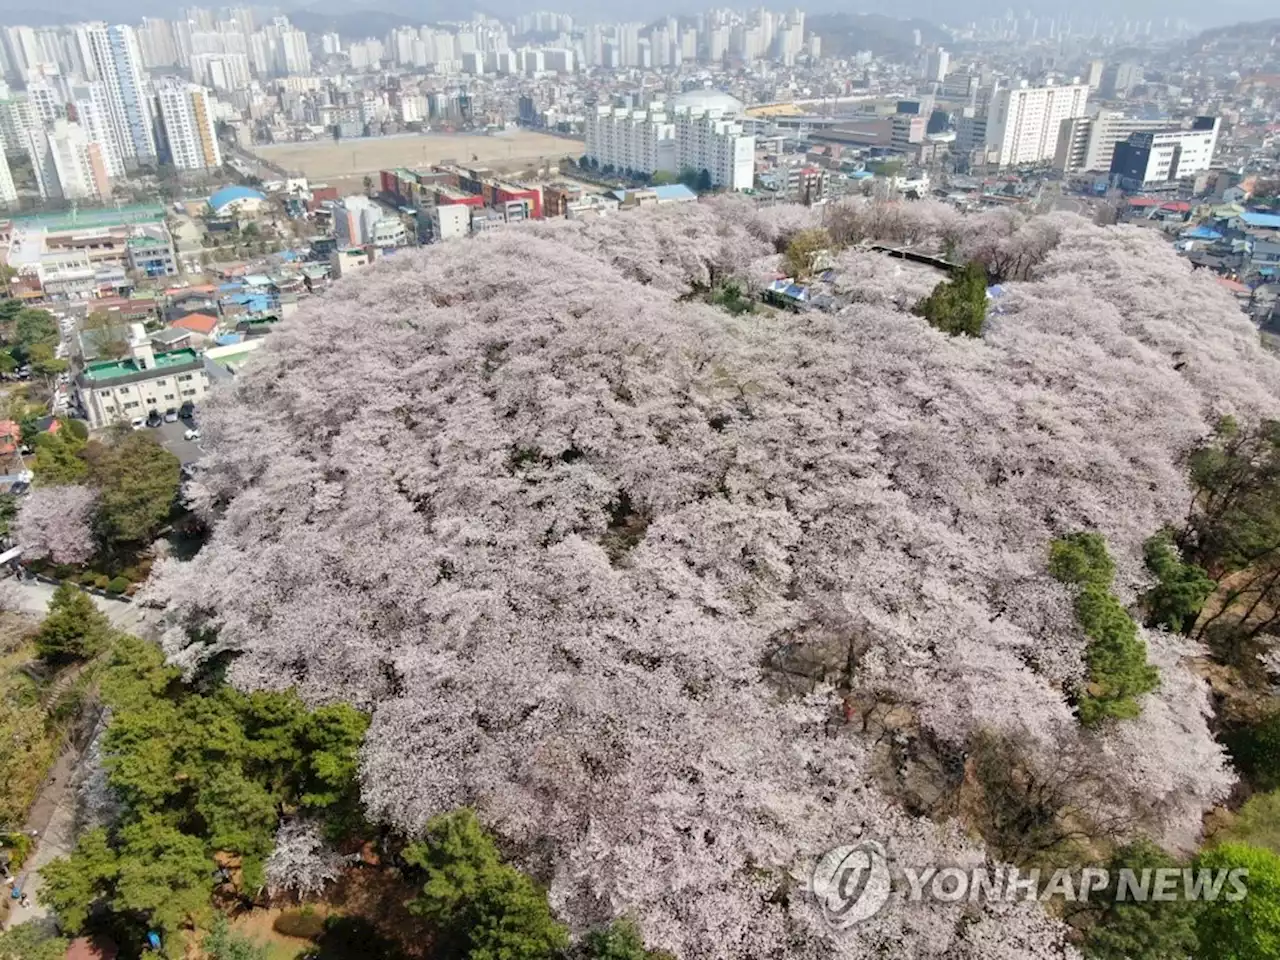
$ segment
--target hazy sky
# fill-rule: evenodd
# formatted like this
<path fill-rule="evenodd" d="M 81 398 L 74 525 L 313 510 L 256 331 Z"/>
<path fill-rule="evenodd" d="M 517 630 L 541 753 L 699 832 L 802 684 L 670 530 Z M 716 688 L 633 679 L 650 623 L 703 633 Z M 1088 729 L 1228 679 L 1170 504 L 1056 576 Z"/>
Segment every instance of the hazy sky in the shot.
<path fill-rule="evenodd" d="M 621 8 L 611 0 L 491 0 L 440 2 L 434 0 L 284 0 L 281 9 L 314 8 L 329 14 L 375 10 L 401 15 L 419 23 L 463 17 L 470 8 L 505 17 L 532 10 L 555 10 L 591 19 L 614 20 L 624 15 L 634 17 L 642 16 L 636 8 Z M 1074 18 L 1109 17 L 1164 18 L 1181 16 L 1197 26 L 1207 27 L 1277 16 L 1275 0 L 1223 0 L 1209 5 L 1199 0 L 1082 0 L 1071 7 Z M 41 5 L 33 0 L 0 0 L 0 16 L 5 24 L 68 22 L 80 19 L 112 19 L 130 22 L 143 15 L 171 17 L 190 3 L 161 0 L 65 0 L 55 5 Z M 1062 16 L 1063 6 L 1059 3 L 1013 3 L 1003 0 L 901 0 L 891 6 L 893 16 L 922 17 L 941 22 L 957 22 L 1001 16 L 1009 9 L 1045 17 Z M 889 13 L 884 4 L 841 0 L 814 0 L 800 5 L 810 13 L 845 12 Z M 645 7 L 643 17 L 654 17 L 667 13 L 694 13 L 714 4 L 690 5 L 660 1 Z M 765 0 L 770 7 L 780 9 L 792 6 L 795 0 Z M 206 1 L 205 6 L 216 8 L 221 4 Z M 732 6 L 732 0 L 725 0 L 721 5 Z"/>

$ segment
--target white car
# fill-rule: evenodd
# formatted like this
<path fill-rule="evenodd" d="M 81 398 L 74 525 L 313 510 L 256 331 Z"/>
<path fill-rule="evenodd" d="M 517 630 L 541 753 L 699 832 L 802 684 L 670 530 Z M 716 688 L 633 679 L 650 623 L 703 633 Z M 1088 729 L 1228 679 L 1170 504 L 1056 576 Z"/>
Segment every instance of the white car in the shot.
<path fill-rule="evenodd" d="M 135 430 L 142 430 L 145 426 L 145 418 L 134 418 L 131 422 L 131 427 Z"/>
<path fill-rule="evenodd" d="M 198 428 L 189 428 L 184 433 L 184 439 L 188 441 L 197 441 L 201 439 L 201 435 Z"/>

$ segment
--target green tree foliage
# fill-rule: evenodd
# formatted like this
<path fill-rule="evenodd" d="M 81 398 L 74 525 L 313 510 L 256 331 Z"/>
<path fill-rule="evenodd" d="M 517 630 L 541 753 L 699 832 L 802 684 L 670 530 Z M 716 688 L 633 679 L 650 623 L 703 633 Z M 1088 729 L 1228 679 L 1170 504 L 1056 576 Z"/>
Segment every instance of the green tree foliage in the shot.
<path fill-rule="evenodd" d="M 0 349 L 9 354 L 15 365 L 32 364 L 53 360 L 59 336 L 58 324 L 48 311 L 23 307 L 19 300 L 0 300 Z"/>
<path fill-rule="evenodd" d="M 1088 670 L 1087 683 L 1079 695 L 1077 706 L 1082 724 L 1093 725 L 1109 719 L 1129 719 L 1139 714 L 1140 708 L 1136 698 L 1155 689 L 1159 682 L 1158 671 L 1147 662 L 1145 644 L 1138 635 L 1137 625 L 1109 590 L 1114 574 L 1114 564 L 1107 552 L 1104 539 L 1096 533 L 1076 533 L 1054 542 L 1050 549 L 1049 571 L 1055 578 L 1077 588 L 1075 612 L 1088 641 L 1085 658 Z"/>
<path fill-rule="evenodd" d="M 42 885 L 38 895 L 40 901 L 53 910 L 61 929 L 73 935 L 83 932 L 92 909 L 109 900 L 119 871 L 117 854 L 110 843 L 106 829 L 98 828 L 81 836 L 69 857 L 54 859 L 41 869 Z"/>
<path fill-rule="evenodd" d="M 61 583 L 55 590 L 48 607 L 48 612 L 34 638 L 36 648 L 41 657 L 54 663 L 63 663 L 91 658 L 105 649 L 112 637 L 112 629 L 109 620 L 97 607 L 92 598 L 81 590 L 67 583 Z"/>
<path fill-rule="evenodd" d="M 1217 425 L 1212 439 L 1192 453 L 1190 460 L 1190 478 L 1196 495 L 1195 506 L 1182 547 L 1186 556 L 1217 576 L 1249 568 L 1280 553 L 1280 421 L 1264 420 L 1251 429 L 1242 427 L 1234 418 L 1224 417 Z"/>
<path fill-rule="evenodd" d="M 698 193 L 706 193 L 711 191 L 714 187 L 711 172 L 704 167 L 698 174 L 695 188 Z"/>
<path fill-rule="evenodd" d="M 421 894 L 410 903 L 410 910 L 431 922 L 438 932 L 437 944 L 443 956 L 481 960 L 536 960 L 554 957 L 568 945 L 567 930 L 553 918 L 544 891 L 518 870 L 501 862 L 498 850 L 470 810 L 464 809 L 432 818 L 423 841 L 405 848 L 404 861 L 426 874 Z"/>
<path fill-rule="evenodd" d="M 1200 956 L 1212 960 L 1273 960 L 1280 957 L 1280 856 L 1269 850 L 1237 844 L 1223 844 L 1201 854 L 1195 863 L 1198 869 L 1247 870 L 1247 895 L 1234 901 L 1223 897 L 1204 902 L 1197 915 L 1196 928 L 1200 943 Z"/>
<path fill-rule="evenodd" d="M 28 922 L 13 926 L 6 930 L 0 932 L 0 960 L 64 960 L 69 944 L 67 939 L 53 935 L 38 922 Z"/>
<path fill-rule="evenodd" d="M 0 494 L 0 537 L 9 534 L 10 525 L 16 516 L 17 512 L 17 498 L 11 494 Z"/>
<path fill-rule="evenodd" d="M 145 433 L 133 431 L 109 445 L 90 440 L 82 453 L 89 466 L 89 480 L 101 493 L 96 523 L 100 537 L 107 543 L 142 543 L 150 540 L 170 515 L 180 485 L 180 461 Z"/>
<path fill-rule="evenodd" d="M 208 960 L 268 960 L 269 956 L 268 948 L 233 932 L 224 917 L 219 916 L 215 920 L 210 931 L 201 943 L 202 950 Z"/>
<path fill-rule="evenodd" d="M 731 314 L 738 315 L 754 312 L 755 304 L 753 299 L 744 293 L 740 285 L 734 281 L 727 281 L 711 291 L 710 299 L 712 303 L 720 306 Z"/>
<path fill-rule="evenodd" d="M 632 920 L 625 918 L 615 921 L 602 930 L 590 931 L 583 939 L 578 954 L 581 960 L 663 960 L 671 955 L 661 951 L 651 951 L 646 949 L 638 927 Z"/>
<path fill-rule="evenodd" d="M 345 826 L 355 822 L 357 753 L 368 719 L 347 706 L 328 706 L 310 712 L 294 692 L 245 694 L 215 683 L 206 693 L 185 684 L 155 645 L 127 636 L 117 640 L 101 684 L 103 701 L 111 708 L 111 721 L 103 739 L 103 757 L 109 783 L 124 803 L 125 811 L 116 831 L 87 833 L 67 860 L 56 861 L 53 870 L 58 879 L 49 903 L 66 929 L 81 930 L 94 903 L 174 934 L 188 919 L 204 915 L 212 890 L 215 852 L 223 851 L 241 856 L 242 890 L 252 894 L 263 884 L 263 864 L 272 849 L 281 808 L 302 806 Z"/>
<path fill-rule="evenodd" d="M 57 431 L 38 434 L 34 441 L 35 458 L 32 468 L 37 486 L 53 486 L 83 483 L 89 472 L 88 464 L 81 455 L 86 443 L 63 421 Z"/>
<path fill-rule="evenodd" d="M 1214 838 L 1219 841 L 1263 848 L 1280 855 L 1280 789 L 1265 793 L 1255 794 L 1243 805 L 1230 825 Z"/>
<path fill-rule="evenodd" d="M 1148 613 L 1148 626 L 1160 626 L 1181 633 L 1190 633 L 1206 600 L 1211 596 L 1217 585 L 1200 566 L 1183 562 L 1180 557 L 1171 531 L 1165 530 L 1148 539 L 1144 545 L 1144 558 L 1147 569 L 1154 575 L 1158 583 L 1143 595 L 1142 602 Z"/>
<path fill-rule="evenodd" d="M 1084 937 L 1083 950 L 1086 956 L 1098 960 L 1166 960 L 1196 955 L 1197 940 L 1195 924 L 1198 904 L 1183 899 L 1167 900 L 1118 900 L 1119 870 L 1130 869 L 1140 878 L 1143 870 L 1179 867 L 1179 863 L 1150 841 L 1142 839 L 1117 850 L 1107 864 L 1108 884 L 1103 890 L 1090 893 L 1089 904 L 1100 906 L 1100 913 L 1093 920 Z"/>
<path fill-rule="evenodd" d="M 950 279 L 940 282 L 929 296 L 915 305 L 913 312 L 926 319 L 931 326 L 951 336 L 965 335 L 972 337 L 980 337 L 987 310 L 987 276 L 982 265 L 974 261 L 954 271 Z"/>
<path fill-rule="evenodd" d="M 1274 710 L 1255 723 L 1235 729 L 1225 735 L 1226 743 L 1234 763 L 1255 788 L 1266 791 L 1280 789 L 1280 710 Z"/>
<path fill-rule="evenodd" d="M 832 247 L 832 241 L 826 230 L 819 228 L 798 231 L 791 239 L 786 248 L 784 255 L 784 269 L 791 276 L 797 279 L 807 279 L 813 271 L 816 258 L 822 252 Z"/>

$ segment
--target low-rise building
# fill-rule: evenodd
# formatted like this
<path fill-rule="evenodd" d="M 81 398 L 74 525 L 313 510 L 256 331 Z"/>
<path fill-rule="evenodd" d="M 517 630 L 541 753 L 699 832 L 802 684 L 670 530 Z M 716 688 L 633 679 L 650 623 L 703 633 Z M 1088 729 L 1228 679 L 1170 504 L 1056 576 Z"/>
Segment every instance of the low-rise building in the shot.
<path fill-rule="evenodd" d="M 115 422 L 136 420 L 145 417 L 153 410 L 160 412 L 179 408 L 186 400 L 197 404 L 207 392 L 209 380 L 201 354 L 189 349 L 156 352 L 142 325 L 134 323 L 130 328 L 127 354 L 120 359 L 88 363 L 75 381 L 80 401 L 92 428 L 98 429 Z"/>

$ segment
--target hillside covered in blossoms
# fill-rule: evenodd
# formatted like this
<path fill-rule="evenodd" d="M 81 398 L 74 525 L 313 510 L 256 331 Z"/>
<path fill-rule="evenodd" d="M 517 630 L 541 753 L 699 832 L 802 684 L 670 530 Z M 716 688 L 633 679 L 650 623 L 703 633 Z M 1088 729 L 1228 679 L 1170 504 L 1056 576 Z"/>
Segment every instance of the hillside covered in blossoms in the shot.
<path fill-rule="evenodd" d="M 829 930 L 803 889 L 813 863 L 828 847 L 874 837 L 904 863 L 1052 862 L 1069 847 L 1097 855 L 1142 836 L 1177 856 L 1200 846 L 1205 814 L 1230 795 L 1238 773 L 1214 733 L 1202 638 L 1134 614 L 1143 682 L 1112 701 L 1078 596 L 1089 591 L 1136 611 L 1156 582 L 1149 543 L 1163 528 L 1185 525 L 1196 496 L 1188 460 L 1225 421 L 1253 425 L 1278 414 L 1280 370 L 1230 296 L 1146 231 L 1057 216 L 1029 220 L 1004 212 L 967 216 L 927 203 L 809 209 L 721 200 L 590 221 L 536 224 L 391 259 L 299 311 L 203 414 L 207 453 L 192 495 L 212 534 L 195 559 L 160 564 L 149 600 L 167 605 L 166 654 L 189 672 L 216 665 L 242 690 L 297 688 L 310 703 L 347 702 L 372 713 L 360 758 L 360 794 L 368 818 L 412 835 L 435 814 L 470 805 L 520 866 L 547 885 L 555 911 L 577 930 L 629 913 L 651 943 L 681 957 L 857 957 L 1038 958 L 1074 955 L 1070 925 L 1042 905 L 905 904 L 846 931 Z M 1001 286 L 978 336 L 948 336 L 913 309 L 945 276 L 871 248 L 906 247 L 981 265 Z M 781 272 L 798 233 L 825 230 L 820 305 L 725 310 L 723 290 L 749 299 Z M 1113 563 L 1104 582 L 1072 580 L 1052 558 L 1091 533 Z M 1033 793 L 1069 836 L 1009 823 L 1001 803 L 1031 805 Z"/>

